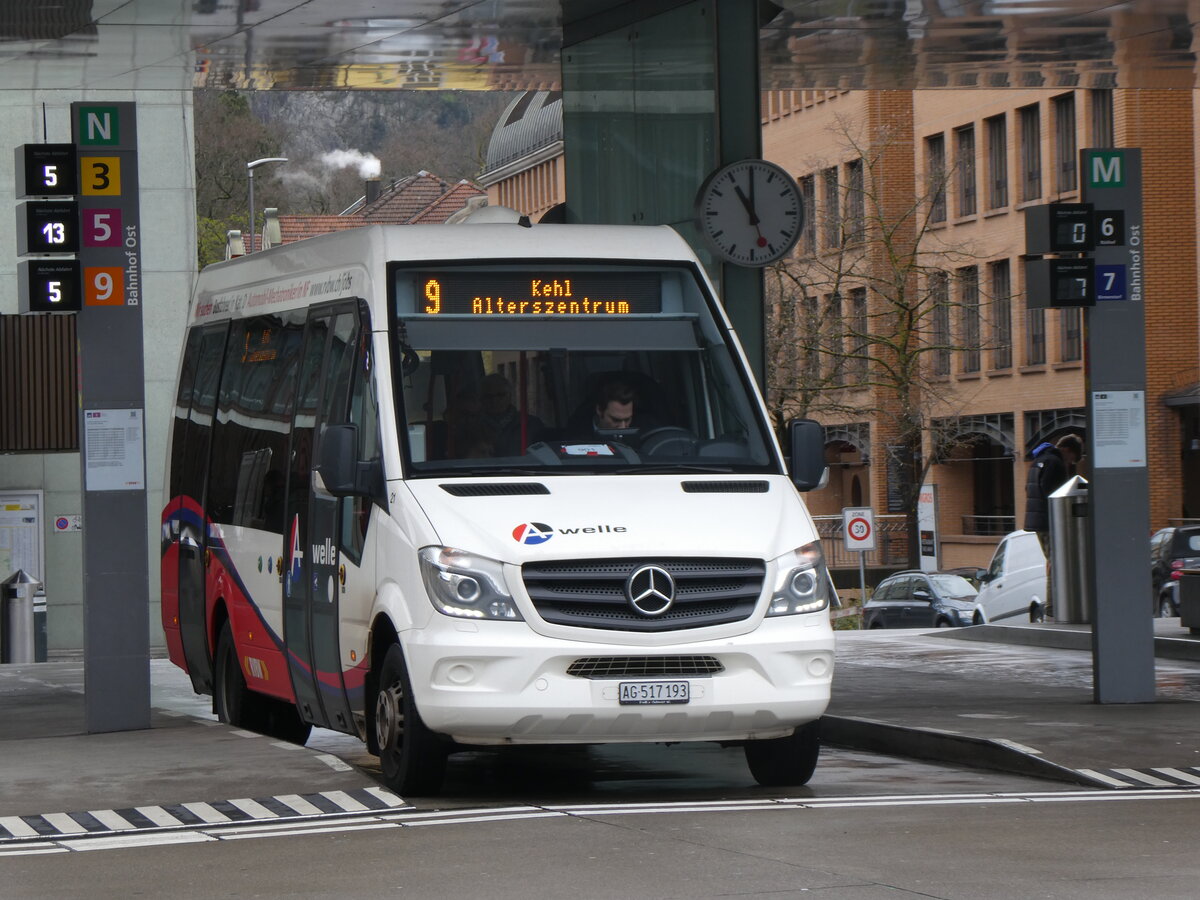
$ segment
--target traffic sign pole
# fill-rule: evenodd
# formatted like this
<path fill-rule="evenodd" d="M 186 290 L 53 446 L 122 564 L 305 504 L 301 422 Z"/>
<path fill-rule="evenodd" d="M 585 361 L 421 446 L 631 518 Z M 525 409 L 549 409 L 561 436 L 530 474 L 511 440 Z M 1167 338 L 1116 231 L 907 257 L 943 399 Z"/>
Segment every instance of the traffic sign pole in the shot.
<path fill-rule="evenodd" d="M 875 548 L 875 528 L 872 508 L 843 508 L 843 536 L 846 549 L 858 553 L 860 581 L 860 630 L 863 626 L 862 609 L 865 605 L 866 597 L 865 567 L 865 553 Z"/>

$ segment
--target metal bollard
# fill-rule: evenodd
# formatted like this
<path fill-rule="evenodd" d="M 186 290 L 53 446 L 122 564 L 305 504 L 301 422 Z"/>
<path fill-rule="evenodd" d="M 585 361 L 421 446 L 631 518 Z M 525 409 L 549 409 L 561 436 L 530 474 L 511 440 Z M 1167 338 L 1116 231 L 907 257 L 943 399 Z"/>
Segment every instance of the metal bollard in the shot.
<path fill-rule="evenodd" d="M 30 663 L 35 661 L 34 597 L 42 584 L 22 569 L 11 575 L 0 584 L 0 614 L 4 621 L 3 641 L 0 645 L 0 663 Z"/>
<path fill-rule="evenodd" d="M 1052 600 L 1054 618 L 1057 622 L 1082 624 L 1090 622 L 1089 600 L 1092 594 L 1091 567 L 1089 563 L 1091 534 L 1088 527 L 1089 505 L 1089 483 L 1080 476 L 1074 476 L 1049 496 Z"/>

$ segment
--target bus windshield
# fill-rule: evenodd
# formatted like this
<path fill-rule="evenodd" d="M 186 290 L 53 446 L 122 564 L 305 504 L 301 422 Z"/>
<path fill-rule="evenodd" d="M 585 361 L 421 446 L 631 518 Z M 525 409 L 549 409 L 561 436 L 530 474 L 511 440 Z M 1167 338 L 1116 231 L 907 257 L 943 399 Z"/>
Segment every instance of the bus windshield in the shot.
<path fill-rule="evenodd" d="M 413 475 L 566 474 L 711 471 L 729 473 L 778 472 L 760 409 L 752 400 L 744 372 L 709 309 L 696 275 L 687 267 L 555 265 L 551 271 L 535 266 L 394 268 L 394 366 L 408 466 Z"/>

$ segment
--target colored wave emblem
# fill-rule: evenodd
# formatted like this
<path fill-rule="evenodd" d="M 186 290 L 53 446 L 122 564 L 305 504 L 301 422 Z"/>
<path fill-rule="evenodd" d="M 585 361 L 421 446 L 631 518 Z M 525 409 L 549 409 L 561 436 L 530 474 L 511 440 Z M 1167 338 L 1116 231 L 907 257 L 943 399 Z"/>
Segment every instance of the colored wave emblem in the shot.
<path fill-rule="evenodd" d="M 290 565 L 287 577 L 286 592 L 288 597 L 298 596 L 292 589 L 299 590 L 303 584 L 300 580 L 302 575 L 303 553 L 300 546 L 298 514 L 294 518 L 291 530 L 290 549 Z"/>
<path fill-rule="evenodd" d="M 553 529 L 548 524 L 534 522 L 532 523 L 523 523 L 515 527 L 512 533 L 513 539 L 520 543 L 531 545 L 541 544 L 549 540 L 553 535 Z"/>

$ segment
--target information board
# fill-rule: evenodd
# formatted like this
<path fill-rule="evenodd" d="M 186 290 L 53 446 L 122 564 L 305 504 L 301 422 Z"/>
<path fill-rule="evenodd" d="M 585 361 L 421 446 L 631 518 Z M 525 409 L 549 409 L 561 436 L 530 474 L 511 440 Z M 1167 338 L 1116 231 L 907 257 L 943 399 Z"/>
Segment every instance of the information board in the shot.
<path fill-rule="evenodd" d="M 39 581 L 44 581 L 44 536 L 42 516 L 43 492 L 34 490 L 0 491 L 0 581 L 22 568 Z"/>

